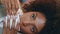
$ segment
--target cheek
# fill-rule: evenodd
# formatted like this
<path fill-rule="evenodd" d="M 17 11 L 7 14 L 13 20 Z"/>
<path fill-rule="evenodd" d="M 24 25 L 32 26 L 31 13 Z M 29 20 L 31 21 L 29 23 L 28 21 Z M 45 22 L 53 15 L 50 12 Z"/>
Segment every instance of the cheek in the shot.
<path fill-rule="evenodd" d="M 24 15 L 21 17 L 21 21 L 32 21 L 30 19 L 30 15 Z"/>

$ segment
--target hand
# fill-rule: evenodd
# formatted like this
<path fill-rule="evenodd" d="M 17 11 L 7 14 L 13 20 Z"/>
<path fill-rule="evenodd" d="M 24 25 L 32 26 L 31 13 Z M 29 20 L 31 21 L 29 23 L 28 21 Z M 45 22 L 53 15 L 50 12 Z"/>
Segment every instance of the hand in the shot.
<path fill-rule="evenodd" d="M 16 33 L 18 32 L 13 29 L 10 30 L 9 28 L 5 28 L 4 27 L 3 32 L 2 34 L 18 34 Z"/>
<path fill-rule="evenodd" d="M 5 7 L 7 14 L 11 14 L 12 10 L 15 14 L 18 8 L 19 8 L 17 0 L 1 0 L 2 3 Z"/>
<path fill-rule="evenodd" d="M 9 14 L 11 17 L 13 11 L 13 14 L 16 14 L 17 9 L 19 8 L 17 0 L 1 0 L 2 4 L 6 7 L 5 8 L 8 16 Z M 15 20 L 13 20 L 12 25 L 13 23 L 11 30 L 10 27 L 10 18 L 7 19 L 8 23 L 7 21 L 7 28 L 6 26 L 5 22 L 6 23 L 5 21 L 4 26 L 3 34 L 16 34 L 18 29 L 18 24 L 15 29 Z"/>
<path fill-rule="evenodd" d="M 11 18 L 13 19 L 12 22 L 12 27 L 11 24 L 10 19 L 11 19 L 8 15 L 7 18 L 7 22 L 5 18 L 5 20 L 3 24 L 4 24 L 3 29 L 4 27 L 3 34 L 17 34 L 17 32 L 19 28 L 19 24 L 18 23 L 15 28 L 15 22 L 16 19 Z"/>

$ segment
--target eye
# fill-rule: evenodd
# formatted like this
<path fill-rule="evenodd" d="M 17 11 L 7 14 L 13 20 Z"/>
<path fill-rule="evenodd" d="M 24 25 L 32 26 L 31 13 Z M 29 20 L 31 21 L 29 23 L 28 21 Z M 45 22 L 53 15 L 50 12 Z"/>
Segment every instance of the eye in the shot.
<path fill-rule="evenodd" d="M 35 19 L 36 17 L 35 13 L 34 15 L 33 13 L 31 16 L 32 19 Z"/>
<path fill-rule="evenodd" d="M 31 30 L 31 32 L 35 32 L 35 27 L 32 27 Z"/>

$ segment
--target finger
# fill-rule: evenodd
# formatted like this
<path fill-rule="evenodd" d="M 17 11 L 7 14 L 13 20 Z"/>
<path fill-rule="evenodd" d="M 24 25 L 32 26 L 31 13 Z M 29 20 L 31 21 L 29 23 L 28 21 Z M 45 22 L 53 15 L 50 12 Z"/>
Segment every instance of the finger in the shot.
<path fill-rule="evenodd" d="M 15 24 L 15 17 L 13 17 L 12 26 L 13 29 L 16 27 L 14 26 Z"/>
<path fill-rule="evenodd" d="M 10 16 L 8 15 L 7 27 L 8 28 L 10 28 Z"/>
<path fill-rule="evenodd" d="M 15 6 L 16 12 L 19 7 L 18 5 L 19 5 L 17 1 L 18 0 L 13 1 L 15 2 Z"/>
<path fill-rule="evenodd" d="M 5 2 L 5 0 L 1 0 L 1 3 L 5 5 L 6 0 Z"/>
<path fill-rule="evenodd" d="M 12 27 L 11 32 L 11 34 L 15 34 L 15 31 Z"/>
<path fill-rule="evenodd" d="M 11 4 L 10 0 L 9 1 L 7 0 L 5 2 L 5 6 L 7 14 L 10 15 L 11 15 Z"/>
<path fill-rule="evenodd" d="M 2 5 L 3 3 L 5 1 L 1 0 Z"/>
<path fill-rule="evenodd" d="M 15 34 L 17 34 L 17 31 L 15 31 Z"/>
<path fill-rule="evenodd" d="M 14 9 L 12 9 L 14 17 L 16 14 L 16 10 Z"/>
<path fill-rule="evenodd" d="M 11 14 L 10 19 L 10 29 L 11 29 L 13 21 L 13 16 Z"/>
<path fill-rule="evenodd" d="M 15 26 L 16 29 L 18 29 L 20 21 L 19 16 L 18 14 L 16 19 Z M 17 25 L 17 28 L 16 27 Z"/>
<path fill-rule="evenodd" d="M 12 28 L 11 30 L 11 34 L 17 34 L 17 30 L 16 32 L 15 29 Z"/>
<path fill-rule="evenodd" d="M 8 17 L 6 15 L 5 25 L 3 26 L 7 27 L 7 25 Z"/>
<path fill-rule="evenodd" d="M 9 13 L 10 17 L 9 15 L 9 24 L 8 22 L 9 26 L 8 26 L 11 30 L 13 18 L 12 14 L 12 10 L 9 10 L 10 15 Z"/>
<path fill-rule="evenodd" d="M 3 33 L 1 34 L 7 34 L 7 17 L 5 18 L 6 20 L 4 20 L 3 27 Z"/>
<path fill-rule="evenodd" d="M 8 8 L 8 1 L 6 0 L 4 2 L 5 8 Z"/>
<path fill-rule="evenodd" d="M 15 28 L 14 23 L 15 25 L 15 13 L 16 13 L 14 9 L 12 9 L 12 13 L 10 23 L 10 30 L 12 26 L 12 28 Z"/>
<path fill-rule="evenodd" d="M 7 24 L 8 18 L 7 15 L 3 21 L 3 28 L 7 28 Z"/>
<path fill-rule="evenodd" d="M 11 34 L 11 31 L 8 27 L 7 30 L 7 34 Z"/>
<path fill-rule="evenodd" d="M 16 0 L 12 1 L 14 0 L 11 0 L 11 4 L 12 8 L 10 9 L 15 9 L 14 1 Z"/>
<path fill-rule="evenodd" d="M 6 25 L 5 21 L 6 23 L 6 17 L 5 20 L 3 22 L 3 27 L 4 29 Z"/>
<path fill-rule="evenodd" d="M 17 31 L 15 29 L 15 17 L 12 18 L 14 18 L 12 23 L 11 34 L 17 34 Z"/>
<path fill-rule="evenodd" d="M 2 34 L 7 34 L 7 28 L 4 28 Z"/>
<path fill-rule="evenodd" d="M 8 6 L 9 8 L 7 9 L 11 10 L 11 1 L 9 0 L 8 2 Z"/>
<path fill-rule="evenodd" d="M 5 7 L 7 14 L 9 13 L 8 4 L 7 0 L 6 0 L 4 6 L 5 4 Z"/>

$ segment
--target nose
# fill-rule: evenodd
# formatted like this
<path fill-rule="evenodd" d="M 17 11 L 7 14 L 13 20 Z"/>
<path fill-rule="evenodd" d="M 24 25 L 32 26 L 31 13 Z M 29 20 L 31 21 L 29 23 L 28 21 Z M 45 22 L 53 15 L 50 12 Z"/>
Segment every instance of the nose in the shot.
<path fill-rule="evenodd" d="M 22 25 L 26 27 L 28 24 L 23 22 L 22 21 Z"/>

